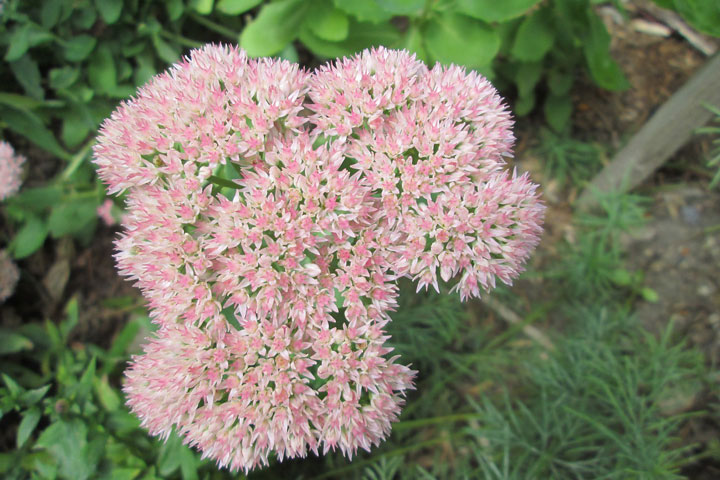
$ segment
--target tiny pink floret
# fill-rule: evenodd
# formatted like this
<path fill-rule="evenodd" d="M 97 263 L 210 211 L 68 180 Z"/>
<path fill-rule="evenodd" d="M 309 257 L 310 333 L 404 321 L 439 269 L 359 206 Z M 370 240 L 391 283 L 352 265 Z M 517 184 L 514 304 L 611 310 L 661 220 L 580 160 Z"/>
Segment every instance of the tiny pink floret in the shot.
<path fill-rule="evenodd" d="M 545 208 L 528 176 L 506 171 L 505 158 L 512 155 L 512 119 L 497 92 L 485 78 L 456 66 L 429 68 L 406 52 L 379 48 L 323 66 L 311 74 L 284 60 L 251 59 L 235 47 L 205 46 L 145 85 L 135 98 L 121 105 L 102 126 L 94 160 L 111 193 L 128 192 L 116 256 L 119 272 L 137 283 L 160 330 L 127 370 L 126 401 L 152 435 L 167 437 L 174 428 L 185 442 L 229 469 L 248 471 L 269 462 L 271 454 L 280 460 L 338 449 L 349 457 L 385 440 L 398 416 L 416 373 L 393 356 L 384 330 L 397 303 L 399 277 L 413 278 L 420 289 L 451 281 L 463 300 L 515 279 L 538 242 Z"/>
<path fill-rule="evenodd" d="M 16 155 L 14 150 L 11 145 L 4 141 L 0 141 L 0 201 L 4 200 L 16 194 L 20 188 L 22 181 L 22 167 L 26 160 L 24 156 L 20 155 Z"/>

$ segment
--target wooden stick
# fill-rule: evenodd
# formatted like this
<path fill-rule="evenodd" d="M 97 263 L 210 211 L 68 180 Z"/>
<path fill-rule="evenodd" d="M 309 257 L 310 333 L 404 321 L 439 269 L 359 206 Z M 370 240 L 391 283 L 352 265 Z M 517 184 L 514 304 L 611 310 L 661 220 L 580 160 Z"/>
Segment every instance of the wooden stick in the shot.
<path fill-rule="evenodd" d="M 597 201 L 594 192 L 628 191 L 646 179 L 691 138 L 694 130 L 706 123 L 714 116 L 704 105 L 720 106 L 720 52 L 714 56 L 682 87 L 666 102 L 614 158 L 590 183 L 585 189 L 576 203 L 578 207 L 585 209 L 595 206 Z"/>
<path fill-rule="evenodd" d="M 515 325 L 521 325 L 525 322 L 521 317 L 508 307 L 488 296 L 482 299 L 483 303 L 503 319 L 509 323 Z M 523 325 L 522 328 L 524 334 L 548 350 L 554 350 L 555 348 L 551 340 L 541 331 L 532 325 Z"/>

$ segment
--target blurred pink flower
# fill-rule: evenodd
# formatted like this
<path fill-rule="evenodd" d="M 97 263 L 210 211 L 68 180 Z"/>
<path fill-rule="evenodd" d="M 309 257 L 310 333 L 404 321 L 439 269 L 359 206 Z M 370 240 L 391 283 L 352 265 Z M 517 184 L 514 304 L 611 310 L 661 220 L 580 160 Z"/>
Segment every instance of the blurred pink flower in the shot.
<path fill-rule="evenodd" d="M 22 166 L 26 160 L 24 156 L 15 154 L 14 150 L 11 145 L 4 141 L 0 141 L 0 201 L 12 196 L 17 193 L 22 182 L 21 178 L 22 174 Z"/>
<path fill-rule="evenodd" d="M 174 427 L 186 442 L 225 466 L 246 471 L 266 462 L 271 451 L 281 459 L 337 448 L 350 457 L 360 448 L 368 449 L 387 437 L 415 373 L 394 361 L 383 329 L 397 305 L 397 278 L 411 276 L 420 288 L 454 280 L 463 300 L 517 276 L 539 238 L 544 209 L 529 178 L 505 172 L 504 158 L 512 153 L 511 115 L 486 79 L 457 67 L 429 69 L 405 51 L 369 50 L 309 74 L 289 62 L 270 59 L 251 60 L 236 47 L 210 46 L 192 52 L 184 61 L 147 84 L 104 123 L 95 150 L 95 163 L 111 192 L 127 191 L 127 209 L 116 257 L 119 271 L 139 285 L 161 330 L 127 371 L 128 403 L 152 434 L 166 436 Z"/>
<path fill-rule="evenodd" d="M 107 226 L 114 226 L 117 222 L 112 213 L 112 208 L 114 204 L 111 199 L 106 199 L 97 209 L 97 214 L 103 221 Z"/>

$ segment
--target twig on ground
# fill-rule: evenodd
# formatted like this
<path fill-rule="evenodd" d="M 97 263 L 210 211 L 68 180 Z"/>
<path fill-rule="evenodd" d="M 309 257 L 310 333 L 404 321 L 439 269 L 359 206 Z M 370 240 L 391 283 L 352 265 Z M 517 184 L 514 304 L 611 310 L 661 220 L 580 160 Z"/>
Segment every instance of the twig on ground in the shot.
<path fill-rule="evenodd" d="M 522 329 L 524 334 L 544 347 L 549 350 L 554 350 L 555 348 L 551 340 L 541 331 L 532 325 L 525 325 L 523 319 L 511 309 L 494 299 L 486 296 L 483 300 L 483 303 L 492 310 L 504 320 L 513 325 L 522 325 Z"/>

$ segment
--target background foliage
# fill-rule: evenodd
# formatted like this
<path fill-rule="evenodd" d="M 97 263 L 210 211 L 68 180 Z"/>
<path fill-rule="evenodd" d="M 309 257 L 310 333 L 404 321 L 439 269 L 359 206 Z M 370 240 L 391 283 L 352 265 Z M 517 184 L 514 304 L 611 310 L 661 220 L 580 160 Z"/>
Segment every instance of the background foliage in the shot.
<path fill-rule="evenodd" d="M 29 259 L 52 240 L 70 237 L 87 246 L 96 238 L 97 209 L 106 195 L 89 162 L 94 132 L 117 104 L 188 49 L 212 41 L 237 42 L 253 56 L 277 55 L 311 66 L 376 45 L 410 49 L 426 62 L 458 63 L 483 72 L 513 101 L 517 116 L 538 111 L 546 121 L 537 152 L 543 158 L 548 176 L 562 183 L 581 184 L 599 169 L 604 148 L 571 138 L 571 88 L 584 75 L 603 89 L 620 90 L 629 84 L 609 52 L 610 37 L 591 0 L 237 0 L 5 0 L 0 15 L 0 131 L 35 163 L 51 165 L 45 171 L 34 166 L 20 194 L 1 205 L 5 227 L 1 240 L 18 260 Z M 616 194 L 601 198 L 601 212 L 572 219 L 578 237 L 552 268 L 527 272 L 526 278 L 542 282 L 547 294 L 524 313 L 520 324 L 507 326 L 475 305 L 462 305 L 453 295 L 411 292 L 411 285 L 402 284 L 401 304 L 390 327 L 396 352 L 420 371 L 417 386 L 388 442 L 350 462 L 337 454 L 282 463 L 252 474 L 251 478 L 486 478 L 491 479 L 676 478 L 691 449 L 674 440 L 687 416 L 671 405 L 679 392 L 700 391 L 709 381 L 700 356 L 676 340 L 670 325 L 659 339 L 645 333 L 633 320 L 631 304 L 639 297 L 651 300 L 657 295 L 643 285 L 642 273 L 626 270 L 620 235 L 643 220 L 643 198 Z M 5 478 L 77 479 L 238 478 L 204 461 L 173 436 L 165 443 L 149 438 L 123 404 L 121 371 L 150 325 L 143 308 L 128 307 L 130 320 L 102 345 L 79 341 L 74 335 L 79 315 L 77 298 L 69 298 L 61 318 L 29 318 L 0 329 L 0 430 L 7 432 L 0 441 L 0 474 Z M 698 29 L 718 36 L 720 12 L 714 2 L 655 0 L 662 7 L 675 9 Z M 527 340 L 522 328 L 553 316 L 565 330 L 552 336 L 551 349 Z M 492 296 L 513 307 L 514 294 L 502 287 Z"/>

